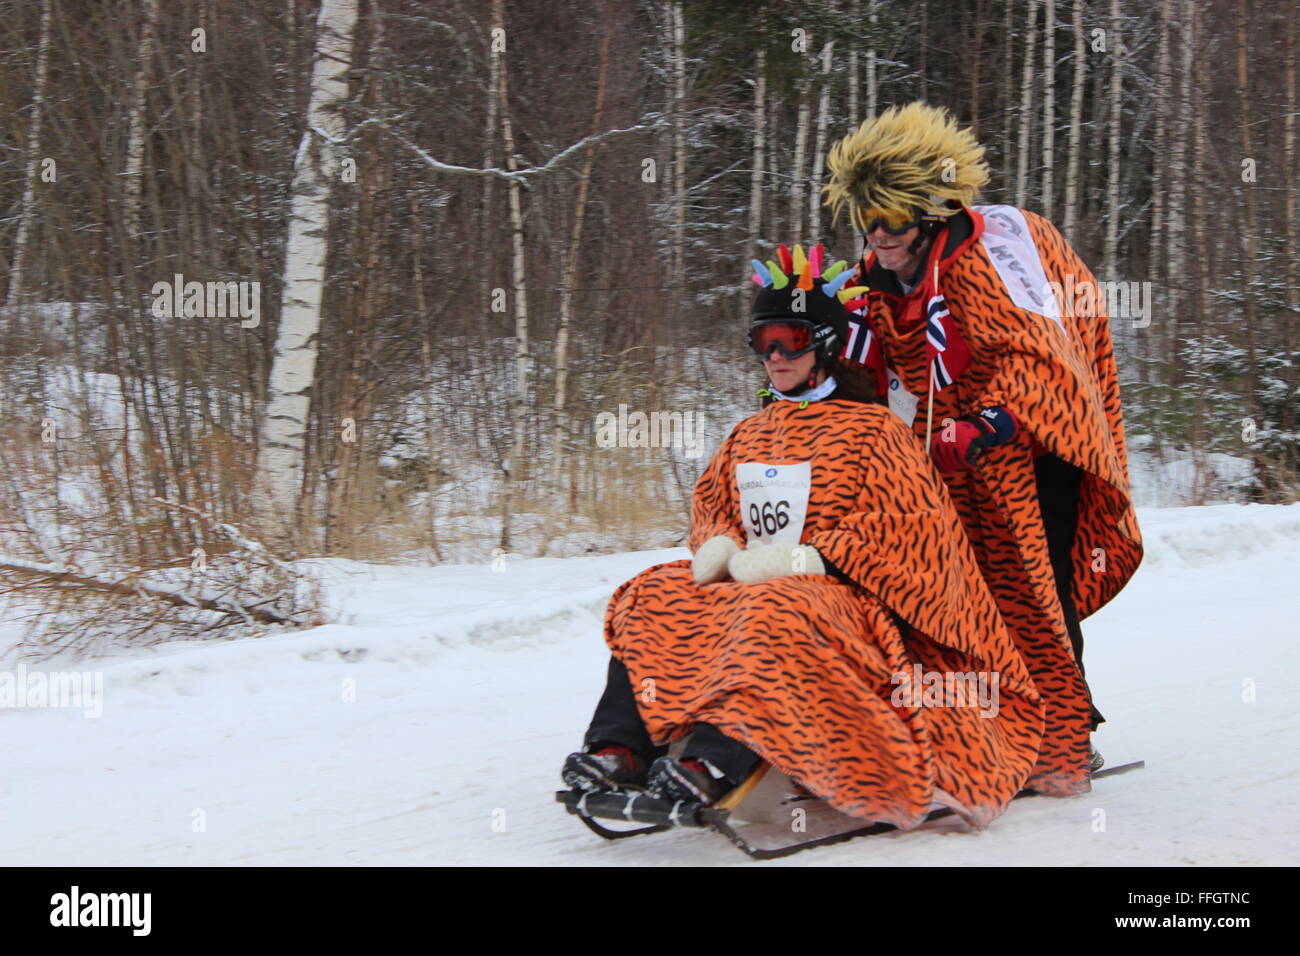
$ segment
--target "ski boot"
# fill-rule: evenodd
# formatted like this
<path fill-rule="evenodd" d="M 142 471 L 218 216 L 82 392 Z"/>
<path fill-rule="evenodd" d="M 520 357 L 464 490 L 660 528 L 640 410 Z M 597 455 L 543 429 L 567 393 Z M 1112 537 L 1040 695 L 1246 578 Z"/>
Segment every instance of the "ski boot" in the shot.
<path fill-rule="evenodd" d="M 566 759 L 562 772 L 563 782 L 572 790 L 590 792 L 644 788 L 647 776 L 646 760 L 625 745 L 608 745 L 592 752 L 571 753 Z"/>
<path fill-rule="evenodd" d="M 670 801 L 683 801 L 711 805 L 739 785 L 726 777 L 716 777 L 702 761 L 695 759 L 677 759 L 663 756 L 652 764 L 648 773 L 647 788 L 655 795 Z"/>

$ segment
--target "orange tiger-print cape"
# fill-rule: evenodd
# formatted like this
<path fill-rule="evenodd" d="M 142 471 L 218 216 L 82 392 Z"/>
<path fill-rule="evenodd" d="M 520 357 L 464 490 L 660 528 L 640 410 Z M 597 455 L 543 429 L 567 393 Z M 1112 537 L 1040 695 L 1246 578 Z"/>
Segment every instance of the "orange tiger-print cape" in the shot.
<path fill-rule="evenodd" d="M 1048 707 L 1043 752 L 1029 786 L 1044 792 L 1061 794 L 1088 791 L 1090 696 L 1074 658 L 1055 584 L 1035 486 L 1034 457 L 1047 450 L 1084 471 L 1073 553 L 1073 594 L 1080 620 L 1097 611 L 1125 585 L 1141 560 L 1142 546 L 1130 491 L 1119 387 L 1104 299 L 1074 301 L 1071 291 L 1096 285 L 1092 274 L 1048 219 L 1007 205 L 963 209 L 967 222 L 949 223 L 933 244 L 925 278 L 939 265 L 939 289 L 972 355 L 967 369 L 934 397 L 933 430 L 939 432 L 942 421 L 996 406 L 1007 407 L 1021 426 L 1015 441 L 987 451 L 975 469 L 944 476 L 991 590 Z M 912 427 L 927 449 L 926 406 L 929 385 L 923 314 L 928 281 L 905 297 L 880 291 L 882 272 L 872 255 L 859 265 L 856 281 L 872 287 L 863 319 L 907 391 L 918 399 Z M 1049 291 L 1056 282 L 1056 300 L 1033 301 Z"/>
<path fill-rule="evenodd" d="M 1000 814 L 1025 783 L 1037 760 L 1044 718 L 1042 703 L 983 581 L 948 494 L 910 432 L 883 406 L 830 398 L 799 409 L 797 402 L 777 401 L 736 426 L 696 483 L 689 545 L 692 551 L 717 534 L 746 544 L 736 473 L 738 462 L 811 463 L 811 488 L 800 543 L 812 545 L 845 576 L 798 574 L 752 585 L 728 581 L 698 587 L 687 560 L 653 566 L 616 589 L 605 616 L 605 635 L 610 651 L 627 666 L 641 716 L 652 739 L 662 745 L 687 736 L 696 722 L 711 723 L 844 813 L 912 829 L 937 805 L 948 805 L 978 827 Z M 929 706 L 941 698 L 908 695 L 894 702 L 898 673 L 915 677 L 914 665 L 929 672 L 997 674 L 995 713 L 980 717 L 980 706 Z"/>

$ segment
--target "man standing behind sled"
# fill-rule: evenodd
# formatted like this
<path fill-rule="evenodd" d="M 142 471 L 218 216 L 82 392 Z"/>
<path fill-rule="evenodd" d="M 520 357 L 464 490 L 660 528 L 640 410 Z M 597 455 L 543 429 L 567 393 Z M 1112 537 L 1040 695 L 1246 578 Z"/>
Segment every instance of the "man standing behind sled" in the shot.
<path fill-rule="evenodd" d="M 1114 597 L 1135 571 L 1143 552 L 1130 492 L 1120 397 L 1107 314 L 1092 274 L 1048 219 L 1008 205 L 972 205 L 989 176 L 981 145 L 945 111 L 918 102 L 888 110 L 836 144 L 829 155 L 830 180 L 823 190 L 836 217 L 846 205 L 869 244 L 852 282 L 869 287 L 842 358 L 872 369 L 892 408 L 926 444 L 949 489 L 988 584 L 1048 709 L 1042 749 L 1028 787 L 1056 795 L 1085 791 L 1101 757 L 1090 749 L 1090 733 L 1104 719 L 1093 705 L 1082 664 L 1081 621 Z M 1078 292 L 1063 307 L 1057 298 L 1065 288 Z"/>

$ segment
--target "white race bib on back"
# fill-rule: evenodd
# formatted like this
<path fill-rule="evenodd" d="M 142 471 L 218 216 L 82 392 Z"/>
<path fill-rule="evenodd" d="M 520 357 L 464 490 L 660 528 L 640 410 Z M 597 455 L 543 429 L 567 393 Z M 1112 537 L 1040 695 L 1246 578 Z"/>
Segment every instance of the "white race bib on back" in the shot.
<path fill-rule="evenodd" d="M 911 427 L 915 418 L 919 401 L 918 397 L 907 390 L 898 374 L 891 368 L 886 368 L 887 375 L 888 399 L 890 410 L 896 414 L 907 426 Z"/>
<path fill-rule="evenodd" d="M 753 462 L 736 464 L 736 477 L 743 523 L 745 527 L 748 543 L 758 540 L 765 544 L 782 543 L 798 544 L 802 536 L 811 484 L 811 462 L 781 465 Z"/>

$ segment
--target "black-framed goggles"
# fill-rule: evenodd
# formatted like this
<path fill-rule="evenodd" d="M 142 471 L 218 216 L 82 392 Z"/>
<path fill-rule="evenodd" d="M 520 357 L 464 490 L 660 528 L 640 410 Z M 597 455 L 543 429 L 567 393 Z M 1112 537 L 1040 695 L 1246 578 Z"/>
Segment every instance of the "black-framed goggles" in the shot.
<path fill-rule="evenodd" d="M 869 234 L 878 228 L 883 229 L 887 234 L 895 236 L 902 235 L 910 230 L 919 226 L 926 218 L 925 211 L 918 209 L 899 212 L 881 212 L 869 220 L 863 234 Z"/>

